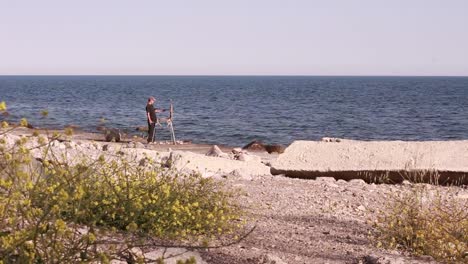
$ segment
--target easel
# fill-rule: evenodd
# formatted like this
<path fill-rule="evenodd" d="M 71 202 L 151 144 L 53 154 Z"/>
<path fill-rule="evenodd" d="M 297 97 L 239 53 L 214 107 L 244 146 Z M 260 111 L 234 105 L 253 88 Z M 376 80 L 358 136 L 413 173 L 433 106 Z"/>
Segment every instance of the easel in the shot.
<path fill-rule="evenodd" d="M 172 102 L 171 100 L 170 107 L 169 118 L 158 118 L 157 121 L 156 125 L 158 125 L 162 127 L 161 123 L 166 123 L 168 128 L 170 129 L 171 135 L 171 139 L 174 145 L 178 144 L 177 143 L 175 136 L 174 128 L 173 125 L 172 121 L 173 117 L 173 113 L 174 111 Z"/>

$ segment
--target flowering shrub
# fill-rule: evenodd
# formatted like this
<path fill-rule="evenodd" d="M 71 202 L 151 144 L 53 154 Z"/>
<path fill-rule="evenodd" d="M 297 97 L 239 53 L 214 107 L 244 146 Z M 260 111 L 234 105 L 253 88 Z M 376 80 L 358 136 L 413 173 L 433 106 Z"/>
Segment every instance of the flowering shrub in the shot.
<path fill-rule="evenodd" d="M 67 263 L 99 261 L 105 263 L 120 257 L 131 248 L 148 246 L 157 240 L 180 244 L 201 245 L 217 239 L 234 239 L 243 224 L 243 213 L 235 199 L 239 192 L 227 189 L 220 181 L 204 178 L 196 174 L 183 174 L 152 161 L 142 164 L 120 155 L 101 157 L 97 160 L 85 159 L 64 161 L 66 154 L 53 152 L 51 146 L 53 142 L 37 135 L 28 139 L 24 137 L 10 145 L 0 133 L 0 263 Z M 42 155 L 40 159 L 33 158 L 32 151 L 40 151 Z M 139 261 L 144 261 L 141 257 L 134 257 Z M 192 258 L 186 263 L 195 263 Z"/>
<path fill-rule="evenodd" d="M 386 209 L 381 211 L 379 216 L 375 223 L 376 230 L 375 235 L 377 246 L 380 246 L 393 249 L 397 248 L 408 250 L 416 255 L 429 255 L 440 261 L 455 262 L 461 262 L 466 261 L 468 252 L 468 208 L 466 202 L 449 195 L 449 193 L 440 194 L 429 190 L 424 185 L 420 186 L 416 185 L 410 192 L 399 195 L 393 194 L 390 203 Z"/>

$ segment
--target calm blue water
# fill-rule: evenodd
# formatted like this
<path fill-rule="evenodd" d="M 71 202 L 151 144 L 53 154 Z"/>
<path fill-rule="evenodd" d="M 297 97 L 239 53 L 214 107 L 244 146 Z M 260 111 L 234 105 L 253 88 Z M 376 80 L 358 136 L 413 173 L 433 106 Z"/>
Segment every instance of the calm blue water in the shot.
<path fill-rule="evenodd" d="M 241 146 L 255 139 L 270 143 L 288 144 L 297 139 L 319 139 L 324 136 L 368 140 L 378 139 L 427 140 L 468 139 L 468 78 L 430 77 L 236 77 L 151 76 L 0 76 L 0 101 L 6 101 L 9 107 L 10 119 L 17 120 L 21 117 L 27 117 L 33 125 L 40 127 L 62 127 L 71 123 L 89 131 L 95 131 L 101 118 L 105 118 L 108 125 L 132 132 L 139 126 L 146 126 L 145 107 L 147 97 L 152 95 L 158 98 L 157 107 L 168 108 L 170 99 L 174 102 L 176 136 L 181 139 L 188 139 L 200 143 L 219 143 L 236 146 Z M 41 120 L 40 113 L 44 109 L 49 110 L 49 117 Z M 168 130 L 163 130 L 158 134 L 163 138 L 169 138 Z"/>

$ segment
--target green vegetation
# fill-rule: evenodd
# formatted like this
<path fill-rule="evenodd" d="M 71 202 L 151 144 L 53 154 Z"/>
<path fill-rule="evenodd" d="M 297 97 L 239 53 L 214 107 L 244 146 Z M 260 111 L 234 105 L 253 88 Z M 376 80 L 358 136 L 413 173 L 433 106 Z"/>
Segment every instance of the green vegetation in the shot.
<path fill-rule="evenodd" d="M 30 138 L 23 137 L 12 144 L 8 143 L 5 137 L 0 137 L 0 263 L 56 263 L 99 262 L 106 263 L 113 259 L 125 259 L 131 262 L 146 262 L 144 256 L 132 253 L 134 248 L 143 248 L 153 245 L 198 245 L 205 246 L 221 239 L 235 241 L 244 224 L 242 211 L 236 201 L 239 192 L 230 190 L 220 182 L 194 174 L 188 175 L 164 167 L 150 159 L 144 164 L 128 159 L 121 155 L 101 157 L 95 159 L 67 160 L 63 152 L 55 153 L 50 148 L 59 135 L 54 135 L 50 141 L 36 134 Z M 32 151 L 42 153 L 40 160 L 33 158 Z M 196 263 L 193 258 L 180 263 Z M 6 105 L 0 103 L 0 110 L 6 110 Z M 22 120 L 21 125 L 27 125 L 27 120 Z"/>
<path fill-rule="evenodd" d="M 381 211 L 379 216 L 375 223 L 375 237 L 377 246 L 393 249 L 402 249 L 407 250 L 416 255 L 429 255 L 440 261 L 449 262 L 461 262 L 466 261 L 468 250 L 468 209 L 466 201 L 449 196 L 449 192 L 442 194 L 430 190 L 424 185 L 417 185 L 412 187 L 411 191 L 400 195 L 392 194 L 390 202 L 386 209 Z"/>

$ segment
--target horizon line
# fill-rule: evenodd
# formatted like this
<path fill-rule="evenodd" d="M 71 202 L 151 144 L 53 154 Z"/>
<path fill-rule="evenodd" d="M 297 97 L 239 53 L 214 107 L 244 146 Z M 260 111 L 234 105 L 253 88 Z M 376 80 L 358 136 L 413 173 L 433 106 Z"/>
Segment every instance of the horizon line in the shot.
<path fill-rule="evenodd" d="M 455 77 L 463 78 L 468 77 L 468 75 L 384 75 L 337 75 L 332 74 L 328 75 L 299 74 L 0 74 L 0 77 L 22 77 L 20 76 L 29 77 L 84 77 L 88 76 L 107 77 L 452 77 L 457 78 Z"/>

